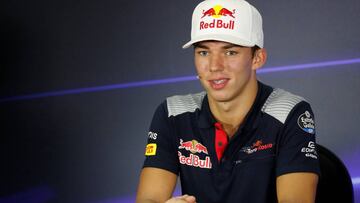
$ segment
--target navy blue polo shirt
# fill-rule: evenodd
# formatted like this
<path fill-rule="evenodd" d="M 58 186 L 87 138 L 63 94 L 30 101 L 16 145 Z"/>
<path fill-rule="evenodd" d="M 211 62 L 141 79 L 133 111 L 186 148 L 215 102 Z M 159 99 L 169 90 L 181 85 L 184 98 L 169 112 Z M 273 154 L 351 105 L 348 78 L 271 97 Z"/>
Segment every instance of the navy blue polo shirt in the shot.
<path fill-rule="evenodd" d="M 207 96 L 205 92 L 187 95 L 169 97 L 156 109 L 151 125 L 145 155 L 144 167 L 154 167 L 164 169 L 180 176 L 182 193 L 196 196 L 198 203 L 250 202 L 255 203 L 276 202 L 276 177 L 287 173 L 300 172 L 310 172 L 319 174 L 318 158 L 315 147 L 315 125 L 312 111 L 310 105 L 302 98 L 281 89 L 275 89 L 259 82 L 259 89 L 254 103 L 243 123 L 227 145 L 222 158 L 218 160 L 215 150 L 215 120 L 210 111 Z"/>

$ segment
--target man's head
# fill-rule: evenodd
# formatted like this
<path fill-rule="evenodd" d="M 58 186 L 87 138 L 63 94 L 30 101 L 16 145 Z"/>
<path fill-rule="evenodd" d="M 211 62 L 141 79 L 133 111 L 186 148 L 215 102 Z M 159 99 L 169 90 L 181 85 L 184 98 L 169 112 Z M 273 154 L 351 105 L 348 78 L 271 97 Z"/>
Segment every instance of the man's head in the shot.
<path fill-rule="evenodd" d="M 191 40 L 182 47 L 187 48 L 195 43 L 203 41 L 213 40 L 226 42 L 241 46 L 250 47 L 259 46 L 257 47 L 263 48 L 263 41 L 262 18 L 257 9 L 244 0 L 205 0 L 196 7 L 193 13 L 192 19 Z"/>
<path fill-rule="evenodd" d="M 209 101 L 227 102 L 235 100 L 243 96 L 248 96 L 249 92 L 255 93 L 257 83 L 256 70 L 264 65 L 267 56 L 266 51 L 263 47 L 263 40 L 262 21 L 260 13 L 252 6 L 244 0 L 207 0 L 200 3 L 194 10 L 192 21 L 191 40 L 183 46 L 184 49 L 194 45 L 194 53 L 195 65 L 198 76 L 201 83 L 208 94 Z"/>

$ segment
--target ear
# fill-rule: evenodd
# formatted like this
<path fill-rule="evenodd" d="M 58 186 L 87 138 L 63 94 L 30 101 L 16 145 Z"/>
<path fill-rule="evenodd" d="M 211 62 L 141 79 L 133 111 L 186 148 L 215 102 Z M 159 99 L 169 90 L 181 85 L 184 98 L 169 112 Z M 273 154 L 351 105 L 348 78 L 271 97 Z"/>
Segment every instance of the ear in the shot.
<path fill-rule="evenodd" d="M 265 48 L 262 48 L 255 51 L 254 56 L 252 60 L 252 69 L 255 70 L 259 69 L 260 68 L 266 63 L 267 57 L 267 52 Z"/>

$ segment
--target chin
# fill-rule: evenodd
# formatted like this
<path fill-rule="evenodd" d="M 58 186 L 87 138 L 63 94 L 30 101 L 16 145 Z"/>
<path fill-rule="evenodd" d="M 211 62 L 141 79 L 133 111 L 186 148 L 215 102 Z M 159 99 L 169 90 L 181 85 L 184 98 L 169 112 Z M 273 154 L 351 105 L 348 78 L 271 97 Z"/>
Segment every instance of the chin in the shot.
<path fill-rule="evenodd" d="M 208 95 L 212 98 L 211 99 L 218 102 L 228 102 L 231 98 L 230 94 L 228 93 L 212 92 L 211 94 L 209 91 Z"/>

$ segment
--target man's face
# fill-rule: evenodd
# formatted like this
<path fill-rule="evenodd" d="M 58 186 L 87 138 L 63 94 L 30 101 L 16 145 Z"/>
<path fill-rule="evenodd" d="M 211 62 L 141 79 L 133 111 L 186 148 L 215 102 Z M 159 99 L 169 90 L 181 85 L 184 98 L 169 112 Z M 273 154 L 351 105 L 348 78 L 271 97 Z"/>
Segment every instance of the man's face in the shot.
<path fill-rule="evenodd" d="M 253 56 L 251 48 L 218 41 L 205 41 L 195 44 L 195 66 L 201 83 L 207 92 L 209 98 L 219 102 L 226 102 L 231 101 L 237 98 L 246 91 L 246 88 L 249 83 L 256 81 L 256 77 L 255 68 L 253 66 Z"/>

